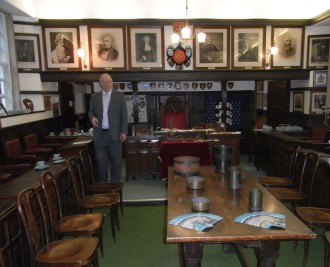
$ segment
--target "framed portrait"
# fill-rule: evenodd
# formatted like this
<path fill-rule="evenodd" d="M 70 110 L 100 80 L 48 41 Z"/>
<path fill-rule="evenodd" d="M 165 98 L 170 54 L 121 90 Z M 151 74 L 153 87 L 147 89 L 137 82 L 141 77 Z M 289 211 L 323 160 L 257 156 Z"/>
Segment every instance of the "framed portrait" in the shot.
<path fill-rule="evenodd" d="M 323 92 L 319 91 L 313 91 L 311 92 L 310 107 L 310 113 L 321 113 L 325 112 L 320 108 L 326 105 L 326 93 L 324 90 Z"/>
<path fill-rule="evenodd" d="M 265 64 L 264 54 L 265 46 L 265 27 L 239 27 L 233 26 L 231 38 L 232 38 L 232 69 L 247 69 L 264 68 Z"/>
<path fill-rule="evenodd" d="M 15 44 L 17 61 L 18 71 L 21 72 L 40 72 L 41 68 L 40 45 L 39 36 L 38 34 L 34 34 L 16 33 L 15 36 Z"/>
<path fill-rule="evenodd" d="M 43 39 L 45 58 L 45 66 L 47 70 L 76 70 L 81 69 L 81 62 L 78 57 L 77 51 L 79 46 L 79 27 L 77 26 L 69 27 L 71 26 L 63 27 L 53 27 L 43 26 Z"/>
<path fill-rule="evenodd" d="M 257 93 L 257 109 L 261 109 L 261 110 L 263 109 L 263 105 L 264 95 L 261 93 Z"/>
<path fill-rule="evenodd" d="M 314 68 L 318 69 L 322 68 L 326 68 L 328 67 L 330 39 L 330 35 L 310 35 L 308 36 L 307 49 L 307 68 L 313 69 Z"/>
<path fill-rule="evenodd" d="M 200 26 L 203 30 L 206 35 L 206 39 L 205 43 L 199 43 L 195 37 L 194 62 L 194 67 L 198 69 L 225 69 L 229 68 L 229 50 L 230 46 L 229 31 L 229 27 L 209 28 L 206 26 Z"/>
<path fill-rule="evenodd" d="M 126 69 L 126 54 L 125 50 L 126 46 L 124 37 L 126 36 L 124 27 L 98 27 L 88 26 L 88 33 L 90 52 L 91 65 L 91 69 L 98 70 Z"/>
<path fill-rule="evenodd" d="M 272 54 L 271 67 L 274 68 L 303 68 L 303 64 L 304 42 L 303 44 L 304 36 L 304 27 L 292 27 L 288 28 L 284 27 L 275 27 L 275 25 L 272 29 L 272 42 L 274 46 L 278 48 L 278 53 L 273 55 Z"/>
<path fill-rule="evenodd" d="M 292 96 L 293 98 L 293 112 L 303 112 L 304 110 L 304 92 L 293 92 Z"/>
<path fill-rule="evenodd" d="M 313 74 L 313 87 L 326 87 L 327 85 L 327 71 L 314 71 Z"/>
<path fill-rule="evenodd" d="M 164 31 L 162 26 L 148 27 L 132 27 L 134 26 L 128 28 L 129 48 L 129 68 L 132 69 L 148 70 L 153 69 L 164 69 L 164 47 L 163 43 L 164 35 Z"/>

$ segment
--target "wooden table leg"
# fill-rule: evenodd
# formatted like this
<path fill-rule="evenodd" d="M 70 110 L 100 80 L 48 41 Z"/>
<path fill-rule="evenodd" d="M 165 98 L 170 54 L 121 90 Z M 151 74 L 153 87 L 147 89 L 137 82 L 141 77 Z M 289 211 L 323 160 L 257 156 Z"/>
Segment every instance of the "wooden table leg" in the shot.
<path fill-rule="evenodd" d="M 276 240 L 268 241 L 260 241 L 260 246 L 256 248 L 255 249 L 255 253 L 257 257 L 258 267 L 275 267 L 276 265 L 276 260 L 279 255 L 280 245 L 280 241 Z"/>
<path fill-rule="evenodd" d="M 191 242 L 187 243 L 179 243 L 178 245 L 179 259 L 180 267 L 201 267 L 201 261 L 203 254 L 203 243 L 194 242 Z"/>

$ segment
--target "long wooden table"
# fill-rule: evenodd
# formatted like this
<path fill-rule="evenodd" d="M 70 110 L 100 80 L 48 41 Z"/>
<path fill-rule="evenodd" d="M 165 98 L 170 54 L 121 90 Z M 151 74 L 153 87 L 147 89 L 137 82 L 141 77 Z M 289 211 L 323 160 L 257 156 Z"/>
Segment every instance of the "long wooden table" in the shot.
<path fill-rule="evenodd" d="M 205 186 L 203 190 L 192 190 L 186 189 L 186 185 L 179 179 L 174 179 L 174 172 L 173 167 L 169 167 L 168 184 L 168 222 L 179 215 L 188 214 L 192 212 L 190 206 L 179 202 L 178 199 L 182 197 L 187 199 L 197 196 L 204 196 L 210 198 L 211 202 L 209 212 L 224 217 L 224 219 L 217 223 L 214 228 L 206 232 L 199 232 L 181 227 L 167 224 L 167 243 L 178 243 L 179 247 L 180 267 L 197 267 L 201 266 L 201 260 L 203 252 L 203 243 L 208 242 L 242 244 L 246 246 L 255 248 L 258 263 L 258 267 L 269 267 L 274 266 L 279 253 L 280 240 L 312 239 L 316 238 L 316 234 L 307 227 L 290 211 L 280 202 L 275 198 L 256 181 L 254 177 L 245 172 L 246 178 L 240 190 L 230 190 L 228 184 L 228 177 L 224 174 L 219 174 L 213 166 L 200 166 L 201 174 L 205 179 Z M 249 188 L 260 188 L 263 192 L 263 211 L 280 213 L 286 216 L 286 230 L 270 230 L 262 228 L 234 222 L 235 218 L 240 215 L 249 212 L 248 206 Z"/>

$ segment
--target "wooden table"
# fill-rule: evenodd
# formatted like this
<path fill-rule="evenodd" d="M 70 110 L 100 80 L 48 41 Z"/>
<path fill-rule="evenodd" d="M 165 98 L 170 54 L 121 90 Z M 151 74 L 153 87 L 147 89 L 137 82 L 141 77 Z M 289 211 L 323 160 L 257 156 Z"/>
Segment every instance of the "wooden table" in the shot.
<path fill-rule="evenodd" d="M 246 172 L 246 179 L 240 190 L 230 190 L 228 184 L 228 177 L 217 172 L 213 166 L 206 166 L 200 167 L 201 175 L 205 177 L 205 186 L 203 190 L 190 190 L 186 189 L 186 185 L 179 179 L 174 179 L 174 172 L 173 167 L 169 167 L 168 186 L 168 222 L 179 215 L 191 213 L 191 207 L 178 201 L 179 197 L 190 198 L 194 196 L 205 196 L 211 199 L 209 212 L 224 217 L 222 221 L 218 222 L 213 229 L 207 232 L 199 232 L 167 224 L 167 243 L 178 243 L 179 247 L 180 267 L 200 267 L 204 242 L 228 243 L 241 244 L 254 248 L 257 256 L 258 267 L 274 266 L 279 253 L 280 240 L 313 239 L 317 236 L 296 217 L 280 202 L 275 198 L 266 190 L 250 175 Z M 280 213 L 286 216 L 286 230 L 270 230 L 262 228 L 233 222 L 235 218 L 240 215 L 249 212 L 248 207 L 248 201 L 249 189 L 255 187 L 262 189 L 263 193 L 263 211 Z M 242 266 L 245 262 L 240 258 Z"/>
<path fill-rule="evenodd" d="M 77 136 L 76 138 L 70 141 L 57 149 L 56 152 L 61 154 L 61 156 L 67 157 L 79 155 L 79 151 L 82 149 L 88 149 L 88 152 L 89 150 L 92 155 L 93 153 L 93 137 L 89 136 Z"/>

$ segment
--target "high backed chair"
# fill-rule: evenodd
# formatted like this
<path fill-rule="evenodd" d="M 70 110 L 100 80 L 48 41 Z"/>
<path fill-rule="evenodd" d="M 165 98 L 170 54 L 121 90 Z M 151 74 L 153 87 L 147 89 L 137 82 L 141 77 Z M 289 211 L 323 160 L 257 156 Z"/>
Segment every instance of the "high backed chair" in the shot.
<path fill-rule="evenodd" d="M 25 147 L 27 149 L 36 149 L 43 148 L 51 149 L 51 152 L 62 146 L 62 143 L 53 143 L 45 144 L 39 143 L 38 137 L 37 134 L 33 133 L 31 134 L 25 135 L 23 139 L 24 139 Z"/>
<path fill-rule="evenodd" d="M 27 163 L 31 165 L 31 167 L 35 165 L 35 164 L 38 159 L 38 157 L 34 150 L 23 151 L 20 141 L 17 137 L 16 139 L 8 140 L 4 142 L 5 158 L 6 163 L 8 164 L 23 163 Z"/>
<path fill-rule="evenodd" d="M 95 237 L 86 237 L 66 239 L 57 241 L 52 241 L 50 235 L 48 221 L 45 215 L 45 209 L 35 188 L 27 188 L 20 192 L 17 197 L 17 206 L 27 240 L 29 255 L 29 262 L 28 266 L 46 266 L 50 267 L 67 266 L 91 266 L 98 267 L 98 257 L 97 253 L 98 245 L 98 239 Z"/>
<path fill-rule="evenodd" d="M 161 123 L 163 128 L 167 128 L 186 129 L 189 124 L 189 109 L 188 104 L 183 104 L 181 99 L 179 97 L 173 96 L 168 98 L 167 98 L 164 104 L 162 102 L 160 105 L 160 111 Z"/>
<path fill-rule="evenodd" d="M 259 179 L 259 183 L 265 187 L 267 188 L 276 187 L 278 188 L 283 187 L 291 187 L 292 185 L 292 181 L 294 178 L 296 164 L 299 151 L 300 151 L 300 146 L 295 146 L 297 147 L 292 148 L 290 152 L 291 154 L 290 161 L 289 178 L 281 177 L 265 176 L 261 176 Z"/>
<path fill-rule="evenodd" d="M 69 158 L 67 162 L 69 173 L 74 186 L 76 195 L 79 200 L 79 204 L 80 210 L 89 211 L 96 209 L 104 209 L 108 208 L 110 212 L 111 219 L 111 223 L 112 235 L 114 241 L 116 241 L 116 225 L 118 230 L 120 230 L 119 224 L 118 211 L 119 201 L 120 203 L 119 194 L 117 193 L 98 194 L 92 195 L 86 195 L 85 190 L 85 179 L 84 172 L 80 163 L 77 158 Z"/>
<path fill-rule="evenodd" d="M 120 204 L 121 212 L 123 215 L 123 195 L 122 190 L 124 186 L 125 185 L 121 182 L 96 182 L 95 176 L 96 170 L 92 167 L 94 166 L 92 160 L 91 156 L 88 150 L 84 149 L 79 152 L 79 153 L 85 177 L 85 187 L 86 185 L 85 192 L 89 195 L 91 194 L 118 193 L 120 198 Z"/>
<path fill-rule="evenodd" d="M 48 212 L 50 219 L 52 235 L 54 239 L 58 238 L 61 239 L 65 236 L 75 236 L 73 237 L 90 235 L 98 238 L 100 247 L 101 255 L 104 256 L 103 242 L 102 229 L 103 221 L 103 217 L 102 213 L 74 214 L 75 215 L 63 216 L 62 213 L 62 209 L 60 201 L 59 193 L 57 188 L 56 180 L 50 172 L 45 172 L 40 176 L 40 180 L 48 208 Z M 77 213 L 78 211 L 78 205 L 76 197 L 71 198 L 75 203 Z"/>

